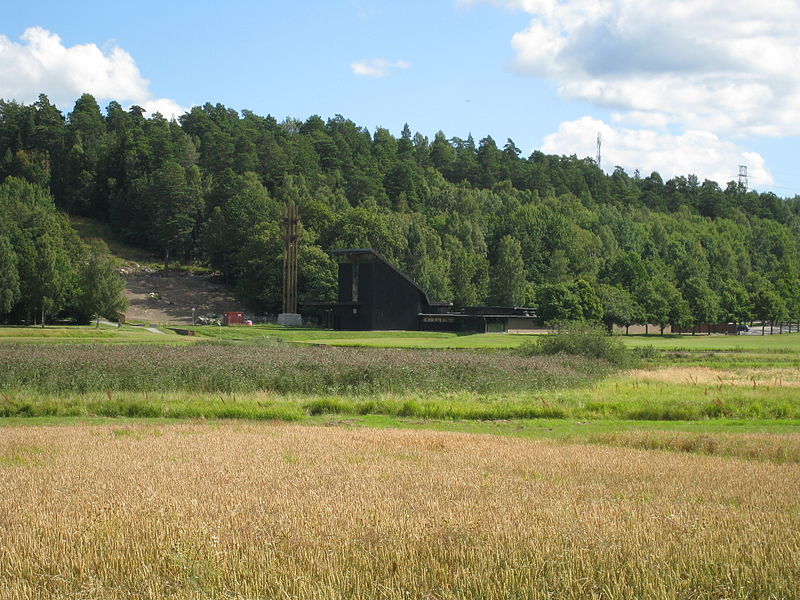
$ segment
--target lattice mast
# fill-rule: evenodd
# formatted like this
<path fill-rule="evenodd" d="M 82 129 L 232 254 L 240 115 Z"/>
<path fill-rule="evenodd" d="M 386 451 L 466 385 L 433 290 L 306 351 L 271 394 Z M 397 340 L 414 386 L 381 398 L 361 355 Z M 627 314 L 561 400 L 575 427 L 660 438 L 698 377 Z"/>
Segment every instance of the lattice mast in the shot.
<path fill-rule="evenodd" d="M 298 245 L 298 238 L 297 231 L 299 218 L 296 205 L 287 203 L 285 212 L 284 227 L 284 242 L 285 246 L 283 282 L 283 312 L 292 314 L 297 313 L 297 300 L 298 296 L 297 289 L 298 257 L 297 253 Z"/>
<path fill-rule="evenodd" d="M 748 167 L 745 165 L 739 165 L 739 169 L 738 182 L 739 187 L 742 188 L 745 192 L 748 191 Z"/>
<path fill-rule="evenodd" d="M 596 161 L 598 168 L 602 169 L 601 162 L 601 155 L 602 137 L 601 132 L 597 132 L 597 144 Z"/>

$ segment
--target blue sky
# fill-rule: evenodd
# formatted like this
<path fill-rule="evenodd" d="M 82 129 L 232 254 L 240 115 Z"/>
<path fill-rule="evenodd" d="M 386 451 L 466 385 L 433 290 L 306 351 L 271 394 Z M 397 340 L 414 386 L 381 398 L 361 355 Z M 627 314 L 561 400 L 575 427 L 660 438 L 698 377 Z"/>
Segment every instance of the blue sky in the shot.
<path fill-rule="evenodd" d="M 68 3 L 42 0 L 7 7 L 0 28 L 0 97 L 31 103 L 42 90 L 65 111 L 84 90 L 94 94 L 103 108 L 111 98 L 170 114 L 204 102 L 219 102 L 231 108 L 303 120 L 316 113 L 325 119 L 340 114 L 371 130 L 382 125 L 398 135 L 404 123 L 430 138 L 441 128 L 449 137 L 492 136 L 501 147 L 510 137 L 526 156 L 533 150 L 594 157 L 597 132 L 603 133 L 603 167 L 608 171 L 621 164 L 628 172 L 658 170 L 664 178 L 692 173 L 722 182 L 735 178 L 740 164 L 748 164 L 752 187 L 788 197 L 800 192 L 800 72 L 800 9 L 794 0 L 772 0 L 767 9 L 738 0 L 639 0 L 440 0 L 395 2 L 372 0 L 318 0 L 229 2 L 95 2 Z"/>

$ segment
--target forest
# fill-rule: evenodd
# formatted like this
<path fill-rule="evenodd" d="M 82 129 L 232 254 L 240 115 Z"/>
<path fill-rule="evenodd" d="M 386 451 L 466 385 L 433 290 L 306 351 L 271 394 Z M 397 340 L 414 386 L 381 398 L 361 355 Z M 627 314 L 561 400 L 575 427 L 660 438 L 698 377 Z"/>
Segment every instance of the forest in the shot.
<path fill-rule="evenodd" d="M 214 269 L 254 309 L 276 312 L 280 309 L 283 206 L 290 202 L 300 207 L 301 231 L 299 282 L 301 303 L 335 299 L 337 266 L 327 251 L 339 248 L 374 248 L 427 289 L 431 299 L 460 306 L 486 304 L 535 307 L 543 323 L 582 319 L 622 325 L 647 322 L 661 326 L 758 320 L 777 322 L 800 317 L 800 197 L 788 198 L 749 190 L 735 182 L 721 184 L 690 175 L 664 180 L 657 172 L 628 174 L 619 166 L 608 176 L 592 159 L 549 155 L 536 151 L 526 157 L 510 138 L 501 147 L 493 138 L 451 137 L 440 131 L 431 139 L 405 126 L 398 138 L 381 126 L 372 132 L 341 116 L 283 120 L 211 104 L 195 107 L 175 121 L 112 101 L 103 111 L 92 96 L 84 93 L 66 116 L 43 95 L 33 104 L 0 101 L 0 321 L 23 322 L 42 314 L 79 319 L 116 312 L 113 271 L 106 247 L 81 243 L 63 214 L 87 216 L 108 223 L 119 240 L 157 252 L 166 265 L 196 263 Z"/>

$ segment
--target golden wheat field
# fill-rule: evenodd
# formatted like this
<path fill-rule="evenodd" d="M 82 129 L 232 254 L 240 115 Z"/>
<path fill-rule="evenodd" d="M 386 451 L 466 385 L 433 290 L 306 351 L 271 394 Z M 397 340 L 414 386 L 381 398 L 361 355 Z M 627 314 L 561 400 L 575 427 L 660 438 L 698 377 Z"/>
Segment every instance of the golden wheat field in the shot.
<path fill-rule="evenodd" d="M 542 598 L 575 599 L 800 598 L 800 468 L 790 465 L 676 453 L 436 432 L 308 427 L 247 423 L 172 425 L 24 427 L 0 429 L 0 598 L 298 598 L 302 599 L 367 598 Z"/>

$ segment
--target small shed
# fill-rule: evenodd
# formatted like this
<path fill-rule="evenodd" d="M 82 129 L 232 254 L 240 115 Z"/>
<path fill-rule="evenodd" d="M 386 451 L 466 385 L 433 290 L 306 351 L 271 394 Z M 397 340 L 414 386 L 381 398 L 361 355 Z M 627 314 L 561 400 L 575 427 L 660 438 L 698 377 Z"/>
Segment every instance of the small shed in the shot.
<path fill-rule="evenodd" d="M 229 311 L 231 312 L 224 312 L 223 317 L 222 324 L 226 326 L 231 325 L 243 325 L 245 320 L 244 312 Z"/>

